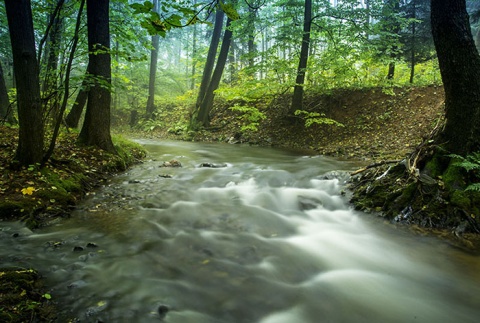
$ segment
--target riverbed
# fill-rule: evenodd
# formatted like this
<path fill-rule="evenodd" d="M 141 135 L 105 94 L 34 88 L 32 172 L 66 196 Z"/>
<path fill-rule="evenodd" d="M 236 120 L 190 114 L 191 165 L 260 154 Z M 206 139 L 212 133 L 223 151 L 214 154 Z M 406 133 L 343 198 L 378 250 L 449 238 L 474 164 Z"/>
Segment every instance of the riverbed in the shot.
<path fill-rule="evenodd" d="M 480 256 L 463 251 L 435 237 L 414 235 L 370 215 L 354 211 L 349 204 L 345 184 L 349 172 L 359 167 L 358 162 L 309 155 L 304 152 L 235 145 L 166 141 L 140 140 L 150 154 L 145 162 L 114 178 L 105 186 L 91 193 L 67 219 L 61 219 L 46 228 L 32 232 L 17 222 L 0 222 L 0 258 L 3 266 L 35 267 L 44 275 L 50 293 L 61 309 L 59 323 L 75 318 L 82 322 L 116 322 L 227 323 L 402 322 L 477 322 L 480 315 Z"/>

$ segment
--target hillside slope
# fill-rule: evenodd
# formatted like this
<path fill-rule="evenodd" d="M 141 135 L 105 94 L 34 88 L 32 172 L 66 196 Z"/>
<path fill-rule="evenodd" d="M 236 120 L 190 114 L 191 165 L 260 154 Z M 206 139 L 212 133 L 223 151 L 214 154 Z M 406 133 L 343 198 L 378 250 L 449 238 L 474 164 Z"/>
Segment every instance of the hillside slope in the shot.
<path fill-rule="evenodd" d="M 287 115 L 290 101 L 288 96 L 279 97 L 270 102 L 267 107 L 257 103 L 257 108 L 266 114 L 266 118 L 260 122 L 257 132 L 240 131 L 241 122 L 239 119 L 240 115 L 229 110 L 225 102 L 214 107 L 211 125 L 215 131 L 200 131 L 189 139 L 204 141 L 223 141 L 233 137 L 240 142 L 281 147 L 313 150 L 321 154 L 350 158 L 372 159 L 376 160 L 403 157 L 422 141 L 422 137 L 429 133 L 443 116 L 444 91 L 442 87 L 431 86 L 416 88 L 399 88 L 387 94 L 380 89 L 337 90 L 330 94 L 320 95 L 311 95 L 306 97 L 304 111 L 323 113 L 327 117 L 342 123 L 344 127 L 314 124 L 306 128 L 303 119 Z"/>

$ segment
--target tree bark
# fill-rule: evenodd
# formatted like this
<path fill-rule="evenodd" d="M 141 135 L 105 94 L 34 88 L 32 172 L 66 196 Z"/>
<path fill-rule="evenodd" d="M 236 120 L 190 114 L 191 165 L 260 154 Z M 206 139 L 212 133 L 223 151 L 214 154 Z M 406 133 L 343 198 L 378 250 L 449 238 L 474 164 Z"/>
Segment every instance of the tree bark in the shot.
<path fill-rule="evenodd" d="M 386 31 L 395 35 L 399 34 L 401 30 L 401 27 L 397 17 L 399 15 L 400 7 L 400 0 L 387 0 L 384 4 L 384 11 L 386 18 L 385 25 Z M 388 36 L 386 40 L 388 42 L 386 45 L 390 50 L 390 55 L 391 61 L 388 66 L 387 79 L 392 80 L 395 74 L 395 60 L 397 57 L 398 46 L 397 45 L 397 39 L 393 36 Z M 390 44 L 390 42 L 394 42 L 396 44 Z"/>
<path fill-rule="evenodd" d="M 232 36 L 232 32 L 230 28 L 231 20 L 228 18 L 220 51 L 210 83 L 207 89 L 203 100 L 200 106 L 197 119 L 203 126 L 208 126 L 210 121 L 209 114 L 213 105 L 214 93 L 215 90 L 218 89 L 221 79 L 226 63 L 231 42 Z"/>
<path fill-rule="evenodd" d="M 223 25 L 224 13 L 220 8 L 217 8 L 214 27 L 213 31 L 210 45 L 204 69 L 197 99 L 196 104 L 196 109 L 198 109 L 200 105 L 203 100 L 210 81 L 215 62 L 215 58 L 220 40 L 221 33 Z"/>
<path fill-rule="evenodd" d="M 74 102 L 65 120 L 66 125 L 71 128 L 77 128 L 82 114 L 88 98 L 89 86 L 89 68 L 87 65 L 87 69 L 85 75 L 78 93 Z"/>
<path fill-rule="evenodd" d="M 416 62 L 415 58 L 416 28 L 416 22 L 414 21 L 412 22 L 411 45 L 411 49 L 410 66 L 411 64 L 410 71 L 410 77 L 409 81 L 412 85 L 414 81 L 415 69 Z M 412 0 L 412 18 L 416 20 L 416 0 Z"/>
<path fill-rule="evenodd" d="M 110 37 L 109 30 L 109 0 L 87 0 L 87 17 L 89 60 L 89 72 L 95 78 L 93 86 L 89 89 L 85 119 L 78 140 L 84 144 L 98 147 L 109 152 L 116 152 L 115 148 L 112 142 L 110 131 L 111 77 Z"/>
<path fill-rule="evenodd" d="M 312 0 L 305 0 L 304 19 L 302 42 L 299 62 L 296 79 L 296 84 L 295 86 L 290 109 L 290 113 L 293 114 L 297 110 L 303 110 L 303 98 L 305 78 L 306 70 L 308 61 L 310 40 L 310 35 L 312 19 Z"/>
<path fill-rule="evenodd" d="M 41 162 L 43 155 L 44 134 L 43 119 L 43 111 L 40 98 L 39 69 L 37 60 L 30 0 L 5 0 L 5 5 L 10 33 L 13 57 L 15 76 L 17 83 L 17 96 L 19 131 L 19 139 L 15 159 L 23 166 L 33 165 Z"/>
<path fill-rule="evenodd" d="M 159 35 L 152 35 L 152 45 L 153 47 L 151 51 L 150 69 L 149 76 L 149 92 L 146 107 L 146 118 L 151 119 L 153 115 L 155 108 L 154 102 L 156 74 L 158 57 L 159 45 Z M 158 13 L 158 0 L 153 0 L 154 7 L 154 11 Z"/>
<path fill-rule="evenodd" d="M 445 91 L 445 103 L 446 123 L 442 137 L 446 142 L 446 148 L 453 153 L 464 155 L 480 149 L 480 59 L 472 37 L 465 0 L 431 0 L 431 11 L 432 33 L 439 63 L 440 70 Z"/>
<path fill-rule="evenodd" d="M 8 93 L 5 81 L 3 69 L 1 62 L 0 63 L 0 123 L 6 122 L 10 123 L 14 123 L 13 113 L 12 113 L 9 100 Z"/>

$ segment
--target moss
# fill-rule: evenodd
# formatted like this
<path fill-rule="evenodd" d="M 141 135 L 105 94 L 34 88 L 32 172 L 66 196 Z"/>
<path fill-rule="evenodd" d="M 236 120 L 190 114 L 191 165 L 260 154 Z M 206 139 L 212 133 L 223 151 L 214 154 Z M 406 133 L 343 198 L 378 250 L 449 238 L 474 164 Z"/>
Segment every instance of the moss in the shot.
<path fill-rule="evenodd" d="M 462 209 L 466 210 L 470 209 L 471 204 L 471 200 L 467 197 L 467 193 L 465 191 L 461 190 L 454 190 L 451 195 L 450 197 L 450 201 L 452 205 L 457 206 Z"/>
<path fill-rule="evenodd" d="M 103 165 L 103 170 L 107 172 L 113 172 L 126 170 L 130 166 L 136 163 L 142 159 L 146 156 L 146 152 L 144 148 L 139 144 L 125 139 L 118 135 L 112 137 L 114 144 L 117 151 L 118 155 L 110 154 L 106 164 Z"/>
<path fill-rule="evenodd" d="M 444 183 L 447 190 L 453 190 L 464 189 L 466 186 L 464 172 L 461 168 L 453 164 L 458 161 L 455 159 L 451 159 L 451 160 L 447 168 L 444 172 L 442 178 Z"/>
<path fill-rule="evenodd" d="M 425 167 L 425 171 L 430 177 L 435 178 L 442 175 L 444 170 L 444 165 L 440 162 L 440 158 L 437 157 L 439 156 L 434 156 L 431 160 L 426 163 Z"/>
<path fill-rule="evenodd" d="M 16 200 L 4 200 L 0 202 L 0 219 L 10 219 L 17 218 L 22 216 L 26 210 L 32 210 L 37 206 L 37 202 L 31 198 L 27 197 Z"/>
<path fill-rule="evenodd" d="M 40 281 L 40 275 L 34 269 L 12 268 L 0 268 L 0 322 L 50 322 L 55 321 L 54 308 L 50 302 L 44 295 Z"/>
<path fill-rule="evenodd" d="M 139 144 L 135 142 L 126 139 L 118 135 L 114 135 L 112 139 L 119 155 L 126 167 L 135 164 L 138 160 L 143 159 L 146 155 L 146 150 Z"/>

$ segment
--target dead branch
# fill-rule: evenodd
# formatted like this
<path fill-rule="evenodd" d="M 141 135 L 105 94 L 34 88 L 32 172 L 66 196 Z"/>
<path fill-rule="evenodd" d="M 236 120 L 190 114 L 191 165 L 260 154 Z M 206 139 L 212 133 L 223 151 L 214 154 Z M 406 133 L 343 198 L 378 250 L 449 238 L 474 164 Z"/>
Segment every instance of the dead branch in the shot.
<path fill-rule="evenodd" d="M 395 163 L 398 163 L 402 160 L 387 160 L 385 161 L 377 162 L 364 167 L 357 170 L 351 173 L 350 175 L 353 176 L 365 171 L 371 168 L 378 167 L 383 165 Z"/>

